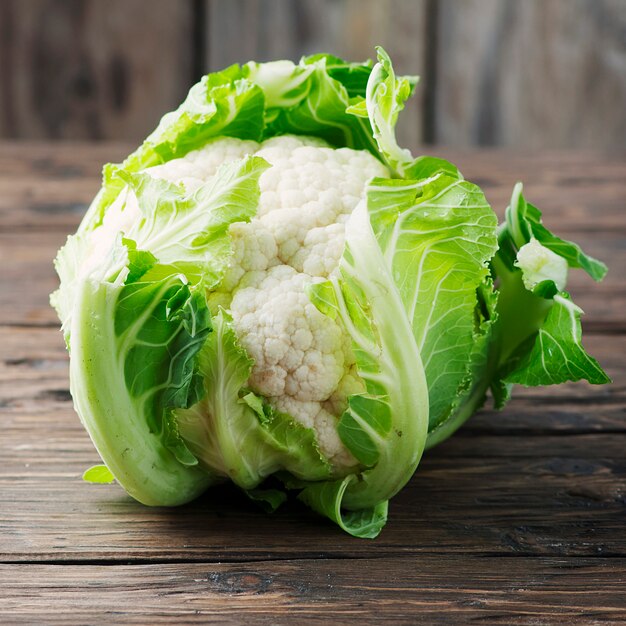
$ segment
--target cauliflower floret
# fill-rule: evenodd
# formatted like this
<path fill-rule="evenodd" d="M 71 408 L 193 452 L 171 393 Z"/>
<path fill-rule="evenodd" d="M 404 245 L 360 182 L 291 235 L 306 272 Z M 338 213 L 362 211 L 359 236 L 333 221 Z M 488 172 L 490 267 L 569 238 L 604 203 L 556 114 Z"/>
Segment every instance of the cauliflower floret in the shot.
<path fill-rule="evenodd" d="M 311 276 L 324 277 L 331 275 L 336 269 L 343 253 L 345 233 L 345 224 L 336 222 L 325 227 L 313 228 L 307 233 L 302 246 L 293 256 L 291 262 L 293 267 Z"/>
<path fill-rule="evenodd" d="M 369 153 L 344 148 L 340 149 L 307 145 L 297 145 L 292 138 L 278 137 L 261 145 L 258 154 L 274 166 L 262 174 L 259 182 L 261 193 L 257 220 L 275 235 L 280 261 L 313 276 L 328 276 L 337 265 L 343 249 L 343 228 L 337 228 L 353 210 L 363 195 L 366 183 L 373 177 L 386 175 L 387 169 Z M 321 229 L 332 226 L 325 234 Z M 331 255 L 330 259 L 323 258 L 327 252 Z M 324 238 L 326 245 L 319 245 Z"/>
<path fill-rule="evenodd" d="M 230 310 L 234 326 L 242 345 L 255 362 L 248 384 L 253 391 L 265 397 L 278 410 L 287 413 L 303 425 L 315 430 L 321 451 L 339 471 L 356 465 L 356 461 L 344 447 L 337 433 L 337 421 L 347 405 L 348 395 L 365 390 L 356 370 L 349 337 L 340 323 L 320 313 L 306 295 L 307 286 L 336 272 L 343 252 L 346 220 L 364 196 L 366 183 L 375 176 L 389 176 L 388 170 L 368 152 L 346 148 L 334 149 L 321 139 L 300 136 L 284 135 L 259 143 L 231 138 L 219 138 L 181 158 L 146 170 L 152 175 L 183 184 L 191 192 L 215 175 L 220 164 L 252 154 L 262 157 L 271 165 L 259 178 L 260 195 L 257 214 L 250 222 L 234 224 L 229 228 L 234 250 L 230 266 L 219 288 L 209 295 L 209 307 L 215 311 L 218 305 Z"/>
<path fill-rule="evenodd" d="M 235 293 L 231 305 L 234 326 L 244 347 L 255 363 L 249 383 L 254 391 L 264 396 L 290 396 L 298 400 L 322 402 L 333 393 L 345 371 L 344 331 L 337 322 L 319 312 L 309 299 L 305 291 L 306 286 L 311 283 L 311 278 L 285 265 L 280 265 L 265 272 L 249 272 Z"/>
<path fill-rule="evenodd" d="M 261 144 L 261 148 L 267 151 L 273 148 L 277 148 L 280 153 L 291 151 L 303 146 L 307 146 L 328 148 L 329 144 L 321 138 L 303 135 L 282 135 L 267 139 Z"/>
<path fill-rule="evenodd" d="M 358 462 L 344 446 L 339 437 L 337 430 L 337 418 L 324 409 L 322 407 L 315 416 L 314 427 L 316 431 L 319 445 L 322 452 L 331 462 L 337 468 L 348 468 L 356 466 Z"/>
<path fill-rule="evenodd" d="M 184 184 L 187 191 L 192 192 L 215 175 L 220 165 L 240 159 L 249 154 L 253 154 L 260 148 L 257 142 L 227 137 L 220 137 L 209 142 L 200 149 L 187 153 L 184 158 L 175 159 L 149 169 L 145 171 L 155 177 L 161 178 L 179 184 Z"/>
<path fill-rule="evenodd" d="M 229 231 L 232 239 L 233 249 L 233 256 L 229 270 L 222 283 L 221 290 L 232 291 L 247 272 L 265 270 L 279 263 L 275 239 L 269 231 L 256 221 L 252 223 L 236 223 L 231 226 Z"/>

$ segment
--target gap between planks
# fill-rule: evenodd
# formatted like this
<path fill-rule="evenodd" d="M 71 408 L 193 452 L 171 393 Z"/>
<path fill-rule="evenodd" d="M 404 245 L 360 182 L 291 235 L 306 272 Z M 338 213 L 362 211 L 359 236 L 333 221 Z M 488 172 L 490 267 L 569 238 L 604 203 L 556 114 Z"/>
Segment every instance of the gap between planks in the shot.
<path fill-rule="evenodd" d="M 389 550 L 376 554 L 376 544 L 374 539 L 372 552 L 339 554 L 330 552 L 326 554 L 301 552 L 268 558 L 266 555 L 257 557 L 252 556 L 209 558 L 203 556 L 182 558 L 178 557 L 169 558 L 165 557 L 134 557 L 126 558 L 121 555 L 116 558 L 109 557 L 100 559 L 92 557 L 87 559 L 64 558 L 46 559 L 44 554 L 41 559 L 15 559 L 0 557 L 0 566 L 46 566 L 89 567 L 138 567 L 156 565 L 224 565 L 251 564 L 258 565 L 299 561 L 314 562 L 345 561 L 383 561 L 387 559 L 413 561 L 417 558 L 442 558 L 442 553 L 436 550 L 415 552 L 409 551 L 411 547 L 394 546 L 395 550 Z M 475 560 L 494 559 L 522 559 L 544 562 L 548 559 L 556 559 L 564 561 L 587 561 L 598 562 L 604 559 L 611 560 L 626 560 L 626 554 L 617 552 L 597 554 L 571 554 L 549 555 L 523 551 L 506 553 L 494 551 L 486 551 L 479 553 L 464 554 L 452 553 L 444 553 L 443 558 L 453 558 L 457 556 Z"/>

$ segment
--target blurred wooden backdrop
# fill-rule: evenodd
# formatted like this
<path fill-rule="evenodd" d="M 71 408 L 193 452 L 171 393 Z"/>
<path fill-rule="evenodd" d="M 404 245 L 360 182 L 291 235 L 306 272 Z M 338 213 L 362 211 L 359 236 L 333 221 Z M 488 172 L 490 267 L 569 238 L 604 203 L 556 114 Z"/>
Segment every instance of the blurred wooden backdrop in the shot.
<path fill-rule="evenodd" d="M 585 147 L 618 151 L 626 147 L 626 0 L 0 0 L 0 138 L 19 138 L 140 140 L 154 127 L 163 113 L 177 106 L 192 83 L 205 72 L 250 59 L 298 58 L 303 54 L 326 50 L 355 61 L 371 57 L 376 43 L 387 48 L 400 72 L 421 74 L 423 80 L 402 124 L 403 143 L 414 146 L 421 142 L 454 145 L 504 145 L 523 148 Z"/>

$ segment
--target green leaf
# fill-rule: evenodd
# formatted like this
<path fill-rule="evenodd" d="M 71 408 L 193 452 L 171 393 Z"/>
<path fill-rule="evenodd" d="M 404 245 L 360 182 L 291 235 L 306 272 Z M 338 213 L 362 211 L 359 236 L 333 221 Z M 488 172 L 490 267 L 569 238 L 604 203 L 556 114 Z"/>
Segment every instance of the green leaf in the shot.
<path fill-rule="evenodd" d="M 497 249 L 496 218 L 479 188 L 471 183 L 441 174 L 425 181 L 373 180 L 368 193 L 368 203 L 372 227 L 403 303 L 403 315 L 408 318 L 424 365 L 430 398 L 429 429 L 433 429 L 451 415 L 458 400 L 459 390 L 467 387 L 475 349 L 484 357 L 489 327 L 477 325 L 476 312 L 480 304 L 478 291 L 488 275 L 487 264 Z"/>
<path fill-rule="evenodd" d="M 143 276 L 157 264 L 157 259 L 151 252 L 144 250 L 137 250 L 136 241 L 122 237 L 121 242 L 126 248 L 128 263 L 128 274 L 125 281 L 127 284 L 139 281 Z"/>
<path fill-rule="evenodd" d="M 410 179 L 419 180 L 431 178 L 438 174 L 443 174 L 452 178 L 461 179 L 463 178 L 456 166 L 449 162 L 443 159 L 426 155 L 422 155 L 414 159 L 412 163 L 406 167 L 406 177 Z"/>
<path fill-rule="evenodd" d="M 74 305 L 78 278 L 87 247 L 86 237 L 78 235 L 72 235 L 67 238 L 65 245 L 58 251 L 54 261 L 55 269 L 60 279 L 60 287 L 50 295 L 50 304 L 55 310 L 61 322 L 66 343 L 69 349 L 69 341 L 72 313 Z"/>
<path fill-rule="evenodd" d="M 353 454 L 367 465 L 375 463 L 373 467 L 362 473 L 360 480 L 350 484 L 344 496 L 346 507 L 352 510 L 375 508 L 380 502 L 393 496 L 413 474 L 422 452 L 428 428 L 428 389 L 419 351 L 414 338 L 413 329 L 405 311 L 400 290 L 389 259 L 385 258 L 372 229 L 367 207 L 362 203 L 352 215 L 346 227 L 346 248 L 341 263 L 341 277 L 311 286 L 312 302 L 323 303 L 322 310 L 334 309 L 334 313 L 343 323 L 351 338 L 359 374 L 366 384 L 366 393 L 349 398 L 349 409 L 340 420 L 339 432 L 343 442 Z"/>
<path fill-rule="evenodd" d="M 389 404 L 384 399 L 362 395 L 354 395 L 349 397 L 347 410 L 341 417 L 338 427 L 339 437 L 357 459 L 364 465 L 370 467 L 376 464 L 380 457 L 380 441 L 388 436 L 393 424 L 393 420 Z"/>
<path fill-rule="evenodd" d="M 188 405 L 197 398 L 196 357 L 210 329 L 210 322 L 203 294 L 189 287 L 176 274 L 155 280 L 148 278 L 154 267 L 135 282 L 123 284 L 86 278 L 79 282 L 71 330 L 72 356 L 70 363 L 70 386 L 75 405 L 103 460 L 117 480 L 133 498 L 150 505 L 173 505 L 193 499 L 215 480 L 210 474 L 198 468 L 177 431 L 176 423 L 170 419 L 172 409 Z M 140 275 L 145 267 L 137 268 L 130 262 L 128 276 Z M 128 247 L 120 243 L 120 250 L 111 255 L 117 260 Z"/>
<path fill-rule="evenodd" d="M 490 387 L 498 367 L 498 345 L 495 330 L 498 319 L 497 309 L 498 293 L 495 289 L 491 277 L 487 277 L 477 290 L 478 305 L 475 310 L 474 320 L 473 346 L 469 356 L 467 372 L 459 385 L 448 416 L 442 419 L 429 431 L 426 447 L 428 449 L 436 445 L 450 436 L 485 403 L 487 391 Z M 499 409 L 508 398 L 501 394 L 499 388 L 495 391 L 498 396 L 496 403 Z"/>
<path fill-rule="evenodd" d="M 115 179 L 128 184 L 137 201 L 143 219 L 136 219 L 122 236 L 113 229 L 102 234 L 102 228 L 69 237 L 66 244 L 57 255 L 55 265 L 61 280 L 61 286 L 50 298 L 63 324 L 63 328 L 68 344 L 71 318 L 79 282 L 91 274 L 99 280 L 110 280 L 116 275 L 124 272 L 130 263 L 133 269 L 127 280 L 132 283 L 158 262 L 161 267 L 162 277 L 177 272 L 184 273 L 189 281 L 202 282 L 209 289 L 221 280 L 232 256 L 232 244 L 227 231 L 232 222 L 247 221 L 255 214 L 259 196 L 258 178 L 270 165 L 260 157 L 248 157 L 221 166 L 214 178 L 191 194 L 187 194 L 182 187 L 144 173 L 133 173 L 124 170 L 116 172 Z M 102 255 L 107 253 L 110 257 L 103 264 Z M 115 241 L 121 238 L 124 246 Z"/>
<path fill-rule="evenodd" d="M 413 157 L 409 150 L 399 147 L 395 134 L 395 128 L 399 114 L 404 109 L 405 103 L 412 94 L 418 81 L 417 76 L 396 76 L 390 58 L 383 48 L 377 46 L 378 62 L 372 69 L 368 79 L 364 96 L 356 89 L 346 112 L 360 119 L 368 120 L 370 127 L 380 154 L 395 175 L 401 178 L 418 180 L 431 177 L 439 173 L 444 173 L 455 178 L 461 178 L 456 166 L 442 159 L 427 156 Z"/>
<path fill-rule="evenodd" d="M 317 483 L 312 483 L 304 488 L 298 496 L 299 499 L 316 512 L 330 519 L 346 532 L 355 537 L 372 539 L 377 537 L 386 523 L 388 511 L 388 501 L 384 500 L 377 503 L 373 506 L 354 510 L 344 510 L 342 506 L 346 489 L 357 480 L 354 475 L 350 475 L 340 480 Z"/>
<path fill-rule="evenodd" d="M 586 379 L 599 385 L 609 380 L 596 361 L 585 352 L 581 343 L 580 310 L 563 290 L 566 280 L 565 265 L 584 268 L 595 280 L 600 280 L 607 270 L 604 264 L 584 254 L 577 245 L 554 236 L 541 224 L 541 213 L 526 201 L 522 193 L 522 186 L 519 182 L 515 187 L 504 223 L 499 230 L 500 249 L 492 263 L 492 271 L 498 281 L 500 294 L 498 303 L 499 373 L 492 385 L 496 405 L 502 404 L 506 400 L 510 384 L 543 385 Z"/>
<path fill-rule="evenodd" d="M 274 452 L 282 457 L 281 466 L 297 477 L 315 481 L 327 478 L 331 475 L 331 466 L 322 454 L 318 445 L 315 431 L 302 425 L 289 415 L 276 410 L 266 401 L 254 394 L 249 392 L 240 399 L 254 410 L 263 430 L 261 440 L 269 444 Z"/>
<path fill-rule="evenodd" d="M 146 422 L 153 431 L 161 435 L 164 445 L 171 450 L 179 462 L 188 466 L 197 464 L 197 460 L 189 451 L 180 437 L 176 423 L 171 414 L 174 408 L 186 408 L 197 401 L 198 377 L 196 358 L 211 328 L 210 317 L 204 296 L 198 289 L 193 291 L 176 276 L 154 281 L 145 280 L 145 273 L 138 282 L 128 283 L 120 292 L 115 313 L 114 324 L 119 343 L 125 346 L 124 371 L 127 389 L 142 408 Z M 130 274 L 139 274 L 130 262 Z M 138 310 L 141 314 L 137 320 Z"/>
<path fill-rule="evenodd" d="M 287 499 L 287 494 L 279 489 L 266 489 L 256 488 L 258 489 L 243 490 L 249 498 L 256 503 L 267 513 L 274 513 Z"/>
<path fill-rule="evenodd" d="M 329 76 L 342 84 L 345 88 L 350 99 L 358 97 L 365 97 L 368 80 L 372 70 L 373 63 L 369 60 L 363 63 L 355 63 L 347 62 L 342 59 L 332 55 L 326 54 L 317 54 L 303 58 L 303 65 L 310 65 L 323 60 Z"/>
<path fill-rule="evenodd" d="M 82 477 L 84 481 L 97 484 L 109 484 L 114 482 L 115 478 L 106 465 L 94 465 L 84 472 Z"/>
<path fill-rule="evenodd" d="M 491 283 L 487 283 L 487 263 L 496 250 L 496 219 L 477 186 L 440 172 L 430 179 L 419 181 L 374 179 L 367 193 L 367 207 L 357 207 L 346 227 L 346 249 L 341 264 L 341 277 L 311 287 L 311 299 L 322 311 L 340 318 L 351 337 L 359 373 L 366 385 L 366 393 L 349 398 L 349 408 L 340 420 L 339 433 L 344 444 L 361 463 L 368 467 L 358 481 L 348 486 L 344 496 L 348 508 L 370 508 L 394 495 L 412 475 L 426 443 L 427 431 L 441 425 L 462 406 L 462 420 L 483 400 L 489 382 L 479 387 L 475 384 L 488 359 L 490 336 L 496 304 Z M 481 321 L 475 312 L 486 309 Z"/>
<path fill-rule="evenodd" d="M 352 94 L 362 91 L 365 74 L 369 75 L 371 71 L 369 64 L 352 64 L 348 67 L 339 65 L 337 58 L 326 55 L 304 57 L 298 65 L 286 60 L 262 64 L 250 62 L 244 68 L 248 79 L 261 87 L 265 95 L 265 124 L 264 138 L 291 133 L 320 137 L 336 147 L 349 147 L 368 150 L 380 158 L 377 145 L 372 136 L 368 123 L 346 113 Z"/>
<path fill-rule="evenodd" d="M 406 175 L 406 168 L 414 161 L 409 150 L 399 148 L 395 135 L 395 127 L 399 113 L 403 110 L 406 101 L 411 95 L 419 78 L 412 76 L 396 77 L 389 57 L 382 47 L 377 47 L 378 62 L 372 70 L 366 88 L 365 107 L 362 100 L 353 104 L 347 111 L 358 117 L 363 117 L 366 113 L 370 123 L 373 135 L 385 160 L 392 170 L 402 177 Z"/>
<path fill-rule="evenodd" d="M 135 193 L 143 218 L 136 221 L 125 235 L 136 242 L 138 247 L 149 251 L 161 264 L 170 266 L 195 282 L 202 280 L 207 289 L 213 287 L 221 280 L 230 260 L 231 242 L 226 230 L 233 222 L 248 221 L 255 214 L 260 193 L 258 183 L 259 177 L 270 165 L 261 157 L 247 157 L 241 160 L 221 165 L 214 178 L 188 196 L 181 187 L 145 173 L 131 174 L 123 171 L 118 174 Z"/>
<path fill-rule="evenodd" d="M 491 383 L 490 388 L 493 399 L 495 409 L 502 409 L 507 404 L 511 397 L 512 383 L 507 383 L 501 379 L 497 378 Z"/>
<path fill-rule="evenodd" d="M 554 303 L 550 309 L 544 322 L 535 336 L 529 340 L 530 350 L 523 344 L 519 358 L 513 357 L 508 365 L 509 372 L 503 377 L 507 383 L 515 383 L 531 386 L 554 384 L 585 379 L 594 384 L 603 384 L 611 381 L 597 362 L 585 352 L 581 342 L 582 333 L 580 322 L 581 309 L 574 304 L 567 293 L 563 292 L 554 297 Z"/>

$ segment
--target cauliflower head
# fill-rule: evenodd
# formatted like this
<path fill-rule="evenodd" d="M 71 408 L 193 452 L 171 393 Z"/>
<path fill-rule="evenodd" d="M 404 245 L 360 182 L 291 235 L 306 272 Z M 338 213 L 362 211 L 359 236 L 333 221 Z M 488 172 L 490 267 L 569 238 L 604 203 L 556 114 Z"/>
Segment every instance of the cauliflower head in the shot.
<path fill-rule="evenodd" d="M 222 283 L 208 295 L 209 306 L 215 314 L 220 306 L 229 311 L 240 343 L 255 363 L 247 383 L 252 391 L 266 398 L 275 409 L 291 416 L 304 426 L 315 430 L 320 449 L 338 471 L 356 465 L 356 460 L 344 447 L 337 434 L 336 422 L 346 408 L 348 395 L 364 390 L 357 374 L 349 336 L 340 322 L 321 313 L 310 300 L 306 292 L 308 286 L 337 272 L 344 247 L 345 224 L 357 204 L 364 200 L 367 183 L 375 177 L 389 177 L 389 170 L 369 152 L 347 148 L 334 149 L 327 142 L 314 137 L 283 135 L 259 143 L 226 137 L 217 139 L 183 157 L 145 170 L 151 175 L 183 186 L 193 192 L 214 177 L 220 165 L 252 155 L 263 158 L 271 166 L 258 177 L 260 193 L 256 214 L 249 222 L 235 222 L 228 228 L 234 251 Z"/>
<path fill-rule="evenodd" d="M 191 501 L 214 483 L 229 480 L 268 508 L 275 508 L 291 493 L 356 537 L 375 537 L 386 522 L 388 500 L 410 480 L 424 450 L 451 435 L 484 401 L 489 389 L 499 407 L 507 401 L 511 383 L 535 385 L 585 378 L 594 384 L 608 381 L 605 372 L 581 347 L 580 311 L 565 291 L 568 267 L 580 267 L 599 280 L 607 269 L 572 243 L 557 238 L 542 225 L 540 211 L 525 201 L 518 183 L 501 227 L 480 189 L 464 179 L 454 165 L 436 157 L 414 157 L 396 142 L 394 126 L 417 78 L 396 76 L 388 56 L 379 48 L 378 63 L 351 64 L 330 55 L 315 55 L 301 60 L 236 66 L 203 77 L 176 111 L 166 114 L 152 135 L 122 163 L 105 165 L 102 188 L 55 261 L 61 286 L 50 298 L 59 315 L 70 355 L 70 387 L 75 407 L 105 464 L 86 474 L 87 480 L 117 480 L 131 496 L 148 505 L 176 505 Z"/>

